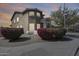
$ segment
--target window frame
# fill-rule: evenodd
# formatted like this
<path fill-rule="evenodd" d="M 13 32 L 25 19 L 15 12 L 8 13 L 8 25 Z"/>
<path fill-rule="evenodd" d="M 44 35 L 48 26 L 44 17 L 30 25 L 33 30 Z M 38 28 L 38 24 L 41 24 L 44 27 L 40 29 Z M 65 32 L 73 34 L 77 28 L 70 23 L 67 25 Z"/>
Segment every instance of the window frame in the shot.
<path fill-rule="evenodd" d="M 16 19 L 18 23 L 20 18 L 18 16 Z"/>
<path fill-rule="evenodd" d="M 29 14 L 29 16 L 34 16 L 35 14 L 35 12 L 34 11 L 30 11 Z"/>
<path fill-rule="evenodd" d="M 41 17 L 39 16 L 42 15 L 38 12 L 37 11 L 37 16 Z"/>

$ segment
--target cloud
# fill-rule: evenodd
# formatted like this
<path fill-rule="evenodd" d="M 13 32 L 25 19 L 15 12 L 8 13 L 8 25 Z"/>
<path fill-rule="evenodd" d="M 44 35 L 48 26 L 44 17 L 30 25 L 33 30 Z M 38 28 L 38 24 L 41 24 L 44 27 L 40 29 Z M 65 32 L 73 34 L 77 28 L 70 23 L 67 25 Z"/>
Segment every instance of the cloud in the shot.
<path fill-rule="evenodd" d="M 50 15 L 48 10 L 43 10 L 43 14 L 45 15 L 44 18 L 51 16 Z"/>
<path fill-rule="evenodd" d="M 11 10 L 9 9 L 11 8 L 10 4 L 4 3 L 0 3 L 0 12 L 10 13 Z"/>
<path fill-rule="evenodd" d="M 47 4 L 43 4 L 43 8 L 40 9 L 43 11 L 43 12 L 45 16 L 43 17 L 47 18 L 45 17 L 50 17 L 51 13 L 51 11 L 56 11 L 60 8 L 61 4 L 59 3 L 49 3 Z"/>
<path fill-rule="evenodd" d="M 21 11 L 25 10 L 25 9 L 30 7 L 30 5 L 28 4 L 16 3 L 18 4 L 11 4 L 10 9 L 12 11 Z"/>
<path fill-rule="evenodd" d="M 18 11 L 22 11 L 31 6 L 29 4 L 25 4 L 17 3 L 18 4 L 12 3 L 13 4 L 9 3 L 0 3 L 0 18 L 2 18 L 6 20 L 10 19 L 10 18 L 13 13 L 13 12 Z"/>
<path fill-rule="evenodd" d="M 6 8 L 6 6 L 10 6 L 6 3 L 0 3 L 0 8 Z"/>
<path fill-rule="evenodd" d="M 10 26 L 10 22 L 8 21 L 0 20 L 0 28 L 1 26 L 6 27 L 10 27 L 9 24 Z"/>
<path fill-rule="evenodd" d="M 5 20 L 9 20 L 11 17 L 9 14 L 5 13 L 0 13 L 0 21 L 1 19 Z"/>
<path fill-rule="evenodd" d="M 11 22 L 10 21 L 12 16 L 15 10 L 16 11 L 22 11 L 26 9 L 27 7 L 31 7 L 30 6 L 29 4 L 25 4 L 17 3 L 18 4 L 12 3 L 0 3 L 0 25 L 3 24 L 8 24 L 8 26 Z"/>
<path fill-rule="evenodd" d="M 54 3 L 50 4 L 50 5 L 52 9 L 52 11 L 56 11 L 60 8 L 61 4 L 59 3 Z"/>
<path fill-rule="evenodd" d="M 0 9 L 4 9 L 3 10 L 1 10 L 5 12 L 5 10 L 7 14 L 8 13 L 16 11 L 22 11 L 27 8 L 31 6 L 29 4 L 25 4 L 17 3 L 18 4 L 12 3 L 13 4 L 9 3 L 3 4 L 1 2 L 0 7 Z"/>
<path fill-rule="evenodd" d="M 11 16 L 8 14 L 4 13 L 0 13 L 0 27 L 1 25 L 5 26 L 3 25 L 8 26 L 12 23 L 10 22 Z"/>
<path fill-rule="evenodd" d="M 51 9 L 43 8 L 38 10 L 41 10 L 43 12 L 45 19 L 46 17 L 50 17 L 50 15 Z"/>

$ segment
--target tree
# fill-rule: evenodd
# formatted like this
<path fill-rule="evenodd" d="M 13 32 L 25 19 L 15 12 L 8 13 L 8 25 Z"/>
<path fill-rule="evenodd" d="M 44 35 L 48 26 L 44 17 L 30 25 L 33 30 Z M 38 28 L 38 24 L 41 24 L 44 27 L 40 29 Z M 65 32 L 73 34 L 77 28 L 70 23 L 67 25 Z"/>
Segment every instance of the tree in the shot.
<path fill-rule="evenodd" d="M 61 8 L 60 6 L 59 10 L 52 12 L 51 13 L 51 17 L 55 18 L 53 19 L 56 23 L 57 24 L 63 26 L 64 26 L 64 25 L 63 21 L 64 23 L 63 11 L 61 9 Z"/>
<path fill-rule="evenodd" d="M 61 7 L 60 6 L 59 10 L 51 13 L 51 17 L 53 17 L 55 22 L 63 27 L 64 27 L 64 15 L 65 17 L 65 21 L 66 27 L 70 27 L 68 26 L 73 25 L 79 20 L 79 15 L 78 14 L 79 10 L 78 9 L 74 9 L 74 10 L 66 8 L 62 10 L 61 11 Z"/>

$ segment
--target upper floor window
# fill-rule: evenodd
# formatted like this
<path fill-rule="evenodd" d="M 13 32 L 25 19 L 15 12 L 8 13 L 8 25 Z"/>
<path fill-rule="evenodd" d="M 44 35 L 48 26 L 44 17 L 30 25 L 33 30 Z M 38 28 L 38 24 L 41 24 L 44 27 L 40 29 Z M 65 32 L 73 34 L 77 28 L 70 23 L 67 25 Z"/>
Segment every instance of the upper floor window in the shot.
<path fill-rule="evenodd" d="M 29 11 L 29 16 L 34 16 L 34 12 L 32 10 L 30 13 Z"/>
<path fill-rule="evenodd" d="M 17 22 L 19 22 L 19 17 L 17 17 Z"/>
<path fill-rule="evenodd" d="M 40 16 L 40 14 L 41 13 L 37 12 L 37 16 Z"/>

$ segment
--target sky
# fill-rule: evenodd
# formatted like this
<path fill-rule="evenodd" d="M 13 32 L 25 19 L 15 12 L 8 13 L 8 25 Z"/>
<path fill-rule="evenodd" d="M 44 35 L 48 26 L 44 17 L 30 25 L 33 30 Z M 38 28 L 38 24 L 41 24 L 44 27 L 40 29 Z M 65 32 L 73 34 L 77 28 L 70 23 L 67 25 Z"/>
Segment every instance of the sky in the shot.
<path fill-rule="evenodd" d="M 5 26 L 5 27 L 10 25 L 11 23 L 11 21 L 10 21 L 14 12 L 16 11 L 20 11 L 21 12 L 25 10 L 27 8 L 37 8 L 42 11 L 43 11 L 43 12 L 45 15 L 45 17 L 49 17 L 51 13 L 51 11 L 57 11 L 61 5 L 62 8 L 64 4 L 62 3 L 0 3 L 0 26 Z M 66 3 L 66 5 L 65 3 L 66 7 L 70 8 L 71 9 L 79 9 L 79 3 Z"/>

